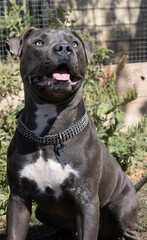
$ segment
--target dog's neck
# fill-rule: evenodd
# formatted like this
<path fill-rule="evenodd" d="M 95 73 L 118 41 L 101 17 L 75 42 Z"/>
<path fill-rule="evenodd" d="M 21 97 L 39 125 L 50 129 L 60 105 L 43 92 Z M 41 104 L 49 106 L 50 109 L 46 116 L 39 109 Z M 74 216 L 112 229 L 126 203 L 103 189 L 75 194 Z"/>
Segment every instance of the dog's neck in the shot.
<path fill-rule="evenodd" d="M 31 130 L 36 134 L 43 136 L 49 134 L 55 134 L 63 131 L 71 126 L 77 122 L 83 115 L 85 111 L 84 105 L 83 101 L 81 97 L 82 92 L 82 88 L 80 88 L 77 95 L 76 93 L 70 101 L 66 101 L 61 104 L 57 104 L 41 102 L 37 102 L 29 96 L 26 93 L 25 100 L 25 107 L 22 116 L 23 123 Z"/>

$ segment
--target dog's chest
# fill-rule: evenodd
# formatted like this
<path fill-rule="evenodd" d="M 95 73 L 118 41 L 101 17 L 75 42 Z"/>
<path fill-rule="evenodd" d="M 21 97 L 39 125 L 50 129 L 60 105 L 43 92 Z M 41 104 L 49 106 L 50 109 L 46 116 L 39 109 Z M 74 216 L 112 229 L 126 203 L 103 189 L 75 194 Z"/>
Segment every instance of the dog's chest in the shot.
<path fill-rule="evenodd" d="M 46 193 L 47 189 L 52 189 L 54 193 L 54 196 L 58 199 L 62 192 L 61 186 L 65 180 L 67 180 L 71 175 L 72 174 L 77 177 L 78 177 L 78 172 L 75 170 L 68 164 L 63 168 L 60 163 L 59 163 L 54 159 L 44 159 L 42 156 L 41 151 L 39 157 L 35 163 L 28 164 L 24 166 L 24 167 L 20 172 L 20 177 L 21 179 L 25 178 L 28 180 L 34 181 L 36 183 L 38 191 L 39 189 L 41 193 Z"/>

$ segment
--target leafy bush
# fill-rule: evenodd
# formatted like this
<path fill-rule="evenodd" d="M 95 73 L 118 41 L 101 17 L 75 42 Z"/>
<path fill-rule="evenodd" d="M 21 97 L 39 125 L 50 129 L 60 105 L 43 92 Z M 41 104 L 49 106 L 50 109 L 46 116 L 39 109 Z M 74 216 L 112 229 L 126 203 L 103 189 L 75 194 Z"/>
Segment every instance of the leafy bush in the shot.
<path fill-rule="evenodd" d="M 58 17 L 57 19 L 56 26 L 62 28 L 67 28 L 72 30 L 74 29 L 74 25 L 76 21 L 71 19 L 70 20 L 70 16 L 72 12 L 72 8 L 68 9 L 70 10 L 65 10 L 59 3 L 59 6 L 57 8 L 57 13 Z"/>
<path fill-rule="evenodd" d="M 9 0 L 10 6 L 8 9 L 7 20 L 7 28 L 9 31 L 9 37 L 20 36 L 29 26 L 30 28 L 33 19 L 32 15 L 31 17 L 30 15 L 26 5 L 19 6 L 16 2 L 16 0 Z"/>
<path fill-rule="evenodd" d="M 145 141 L 144 139 L 146 138 L 145 133 L 146 115 L 142 120 L 138 126 L 130 128 L 128 131 L 124 132 L 123 130 L 125 126 L 123 125 L 124 119 L 124 114 L 119 107 L 124 106 L 129 102 L 137 98 L 137 91 L 135 85 L 133 89 L 128 91 L 127 95 L 121 94 L 116 92 L 116 88 L 115 84 L 116 80 L 116 71 L 121 67 L 117 66 L 113 71 L 108 66 L 106 70 L 101 64 L 97 64 L 97 58 L 99 59 L 101 58 L 97 55 L 100 51 L 95 51 L 94 56 L 89 62 L 85 79 L 84 87 L 83 96 L 88 113 L 92 117 L 94 122 L 97 129 L 98 135 L 102 141 L 109 149 L 112 154 L 120 164 L 122 168 L 126 171 L 131 164 L 131 157 L 138 157 L 138 147 L 139 141 Z M 145 149 L 141 145 L 143 156 L 145 153 Z M 107 56 L 107 51 L 103 55 Z M 119 64 L 122 64 L 121 60 Z M 105 51 L 103 48 L 102 51 Z"/>
<path fill-rule="evenodd" d="M 1 74 L 0 89 L 1 94 L 0 97 L 0 102 L 9 92 L 9 95 L 13 94 L 16 95 L 21 89 L 21 83 L 22 82 L 18 81 L 18 76 L 20 79 L 20 75 L 19 70 L 20 69 L 16 68 L 16 65 L 13 60 L 9 60 L 9 64 L 2 64 L 4 63 L 0 62 L 0 70 Z"/>
<path fill-rule="evenodd" d="M 23 105 L 23 103 L 16 109 L 14 109 L 12 105 L 8 107 L 4 110 L 0 111 L 0 157 L 1 155 L 0 160 L 0 214 L 1 214 L 5 213 L 7 200 L 8 198 L 9 190 L 7 182 L 6 169 L 6 153 L 11 140 L 14 134 L 14 132 L 16 128 L 17 121 L 16 120 L 16 116 L 19 110 L 20 111 L 22 109 Z"/>

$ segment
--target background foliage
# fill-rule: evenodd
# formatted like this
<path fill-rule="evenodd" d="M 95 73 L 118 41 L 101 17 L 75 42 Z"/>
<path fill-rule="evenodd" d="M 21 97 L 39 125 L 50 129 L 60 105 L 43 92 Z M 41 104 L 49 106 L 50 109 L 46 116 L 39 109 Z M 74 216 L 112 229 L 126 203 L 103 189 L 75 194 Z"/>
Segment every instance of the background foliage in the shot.
<path fill-rule="evenodd" d="M 101 47 L 96 47 L 95 49 L 93 58 L 89 61 L 85 78 L 83 89 L 83 97 L 89 115 L 93 118 L 99 137 L 109 149 L 109 150 L 120 164 L 125 171 L 131 164 L 131 159 L 135 157 L 136 161 L 146 155 L 146 147 L 147 141 L 146 134 L 147 116 L 144 116 L 138 125 L 127 130 L 126 132 L 122 130 L 126 127 L 123 125 L 124 119 L 124 114 L 121 110 L 120 107 L 137 98 L 137 91 L 135 87 L 125 95 L 116 92 L 115 85 L 116 78 L 124 63 L 125 57 L 120 61 L 117 67 L 112 72 L 111 68 L 105 68 L 102 63 L 109 55 L 110 50 Z M 23 103 L 16 109 L 11 105 L 1 111 L 0 112 L 0 156 L 1 154 L 0 163 L 0 214 L 5 213 L 7 200 L 9 191 L 7 183 L 6 172 L 6 152 L 10 141 L 14 133 L 17 124 L 16 117 L 17 112 L 23 107 Z M 9 16 L 7 16 L 8 22 L 9 36 L 21 35 L 24 30 L 29 26 L 31 26 L 33 20 L 29 15 L 26 6 L 19 7 L 14 0 L 10 0 L 11 6 L 9 12 Z M 2 74 L 2 80 L 0 84 L 0 89 L 1 93 L 0 101 L 9 94 L 17 95 L 18 92 L 21 88 L 19 70 L 9 58 L 5 68 L 4 64 L 0 63 L 0 67 Z M 74 21 L 69 21 L 69 16 L 71 11 L 66 11 L 59 6 L 58 9 L 58 13 L 59 19 L 51 18 L 50 28 L 56 26 L 64 28 L 74 29 Z M 81 34 L 84 39 L 89 39 L 89 34 L 86 29 Z M 17 16 L 14 23 L 14 14 Z M 49 8 L 47 13 L 50 14 Z M 25 20 L 24 15 L 25 10 Z"/>
<path fill-rule="evenodd" d="M 32 23 L 32 21 L 33 17 L 31 16 L 30 15 L 26 5 L 22 5 L 22 6 L 17 5 L 16 0 L 9 0 L 10 4 L 10 6 L 8 10 L 7 21 L 7 28 L 9 31 L 9 37 L 19 36 L 23 34 L 24 30 L 26 30 Z"/>

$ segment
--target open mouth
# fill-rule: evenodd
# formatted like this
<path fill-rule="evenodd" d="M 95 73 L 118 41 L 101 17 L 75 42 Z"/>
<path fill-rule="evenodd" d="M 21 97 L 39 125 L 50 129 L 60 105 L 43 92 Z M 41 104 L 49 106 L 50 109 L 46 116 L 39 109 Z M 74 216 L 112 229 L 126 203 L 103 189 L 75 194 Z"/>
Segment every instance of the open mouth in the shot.
<path fill-rule="evenodd" d="M 49 74 L 46 74 L 42 76 L 36 76 L 31 78 L 31 83 L 35 85 L 42 86 L 48 86 L 53 82 L 57 82 L 64 83 L 68 82 L 72 84 L 73 85 L 74 85 L 78 82 L 78 78 L 74 76 L 70 73 L 70 71 L 69 67 L 65 64 L 62 64 L 58 66 L 52 73 L 48 75 Z"/>

